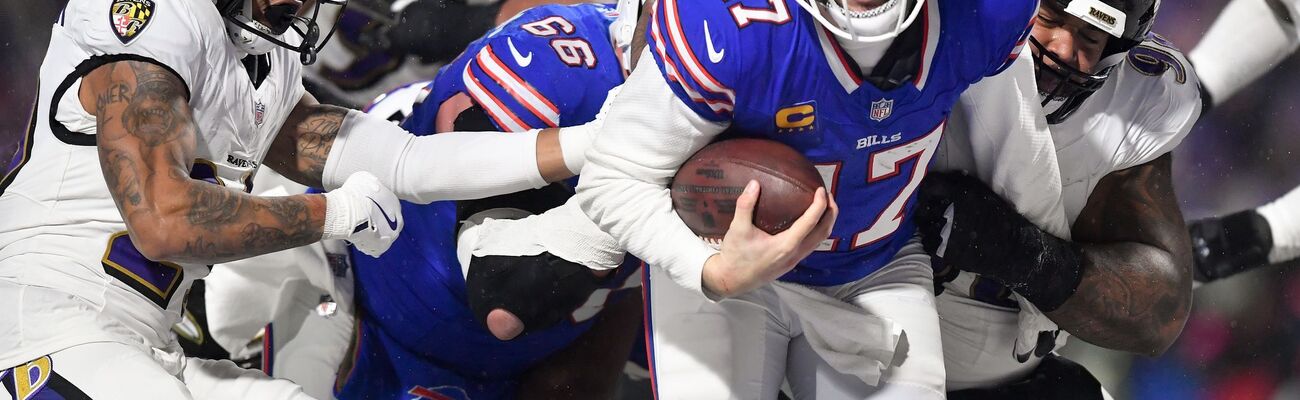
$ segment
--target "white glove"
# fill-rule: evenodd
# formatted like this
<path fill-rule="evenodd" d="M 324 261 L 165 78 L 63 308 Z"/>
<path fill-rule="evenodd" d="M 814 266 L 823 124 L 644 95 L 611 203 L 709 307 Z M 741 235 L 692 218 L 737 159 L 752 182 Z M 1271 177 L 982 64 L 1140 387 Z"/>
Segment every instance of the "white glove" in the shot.
<path fill-rule="evenodd" d="M 336 239 L 345 239 L 364 253 L 373 257 L 377 257 L 384 253 L 398 236 L 404 224 L 399 201 L 394 193 L 386 187 L 372 174 L 363 171 L 351 174 L 339 188 L 326 193 L 326 213 L 323 240 Z"/>
<path fill-rule="evenodd" d="M 565 165 L 573 174 L 578 174 L 585 164 L 587 151 L 593 144 L 596 136 L 602 127 L 611 103 L 621 89 L 621 85 L 612 88 L 608 91 L 607 96 L 600 110 L 593 120 L 581 125 L 559 128 L 559 139 Z"/>

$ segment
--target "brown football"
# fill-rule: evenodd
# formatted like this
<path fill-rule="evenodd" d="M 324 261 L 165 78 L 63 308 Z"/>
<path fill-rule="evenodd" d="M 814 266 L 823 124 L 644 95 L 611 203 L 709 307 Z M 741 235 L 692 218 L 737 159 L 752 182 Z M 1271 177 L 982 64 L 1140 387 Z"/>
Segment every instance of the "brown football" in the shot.
<path fill-rule="evenodd" d="M 788 228 L 811 204 L 815 190 L 823 185 L 820 175 L 815 168 L 801 153 L 779 142 L 765 139 L 733 139 L 710 144 L 695 154 L 682 165 L 673 180 L 671 187 L 671 196 L 673 207 L 682 220 L 699 236 L 710 241 L 720 240 L 728 229 L 734 215 L 736 201 L 749 180 L 758 181 L 761 189 L 754 215 L 754 225 L 771 234 L 776 234 Z"/>

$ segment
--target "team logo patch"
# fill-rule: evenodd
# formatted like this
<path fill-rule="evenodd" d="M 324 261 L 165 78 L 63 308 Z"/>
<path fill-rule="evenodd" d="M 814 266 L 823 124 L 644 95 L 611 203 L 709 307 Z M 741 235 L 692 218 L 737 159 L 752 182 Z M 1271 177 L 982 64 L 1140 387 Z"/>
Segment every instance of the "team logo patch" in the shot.
<path fill-rule="evenodd" d="M 125 45 L 130 44 L 150 23 L 155 10 L 155 3 L 151 0 L 114 0 L 110 8 L 110 23 L 117 38 Z"/>
<path fill-rule="evenodd" d="M 894 99 L 881 99 L 871 103 L 871 110 L 869 115 L 870 119 L 878 122 L 888 118 L 892 114 L 892 110 L 894 103 Z"/>
<path fill-rule="evenodd" d="M 254 110 L 255 124 L 260 127 L 262 125 L 263 125 L 266 107 L 261 101 L 255 103 Z"/>

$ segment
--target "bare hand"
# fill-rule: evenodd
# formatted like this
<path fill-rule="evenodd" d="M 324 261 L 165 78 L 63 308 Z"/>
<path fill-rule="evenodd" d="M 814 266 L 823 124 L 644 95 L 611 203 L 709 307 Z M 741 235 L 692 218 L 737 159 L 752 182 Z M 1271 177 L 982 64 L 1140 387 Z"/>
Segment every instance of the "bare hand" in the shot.
<path fill-rule="evenodd" d="M 838 207 L 833 198 L 827 195 L 824 188 L 818 188 L 808 209 L 785 231 L 775 235 L 769 234 L 753 225 L 752 218 L 760 190 L 759 184 L 751 180 L 737 201 L 734 217 L 723 239 L 721 251 L 706 261 L 702 278 L 704 288 L 718 295 L 729 297 L 739 295 L 772 281 L 789 271 L 801 260 L 805 258 L 824 240 L 828 237 L 838 215 Z"/>

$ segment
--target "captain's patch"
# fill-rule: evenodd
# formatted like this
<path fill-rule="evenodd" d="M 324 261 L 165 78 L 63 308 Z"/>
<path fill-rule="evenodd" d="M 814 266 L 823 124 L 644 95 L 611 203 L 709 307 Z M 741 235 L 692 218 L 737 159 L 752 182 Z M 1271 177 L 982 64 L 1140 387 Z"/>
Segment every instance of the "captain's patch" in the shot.
<path fill-rule="evenodd" d="M 110 9 L 110 23 L 117 38 L 125 45 L 130 44 L 150 23 L 156 6 L 152 0 L 114 0 Z"/>

